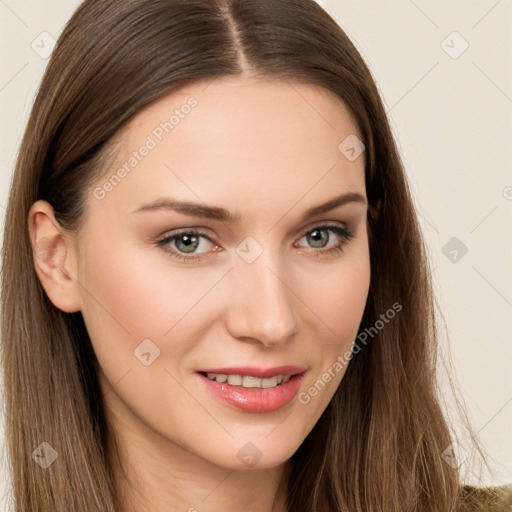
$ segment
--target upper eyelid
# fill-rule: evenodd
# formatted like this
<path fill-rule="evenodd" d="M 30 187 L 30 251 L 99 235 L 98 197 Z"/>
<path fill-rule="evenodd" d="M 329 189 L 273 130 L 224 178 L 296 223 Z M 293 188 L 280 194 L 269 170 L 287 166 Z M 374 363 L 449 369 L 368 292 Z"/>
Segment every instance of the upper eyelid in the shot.
<path fill-rule="evenodd" d="M 337 221 L 322 221 L 318 222 L 318 221 L 310 224 L 306 227 L 301 230 L 300 231 L 302 237 L 304 234 L 313 230 L 316 228 L 334 226 L 334 227 L 338 227 L 349 230 L 349 226 L 345 222 Z"/>

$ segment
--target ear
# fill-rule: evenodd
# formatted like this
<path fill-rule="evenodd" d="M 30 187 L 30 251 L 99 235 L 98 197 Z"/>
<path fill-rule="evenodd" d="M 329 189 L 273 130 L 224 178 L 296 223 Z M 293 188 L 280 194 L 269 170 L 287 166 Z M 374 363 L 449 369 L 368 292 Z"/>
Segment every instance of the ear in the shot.
<path fill-rule="evenodd" d="M 56 221 L 53 208 L 47 201 L 38 200 L 31 207 L 28 214 L 28 226 L 33 255 L 35 269 L 41 283 L 52 303 L 62 311 L 70 313 L 80 311 L 81 307 L 80 297 L 76 280 L 76 257 L 73 244 Z"/>
<path fill-rule="evenodd" d="M 376 223 L 378 220 L 380 214 L 381 206 L 381 199 L 380 199 L 374 204 L 369 206 L 369 212 L 373 221 Z"/>

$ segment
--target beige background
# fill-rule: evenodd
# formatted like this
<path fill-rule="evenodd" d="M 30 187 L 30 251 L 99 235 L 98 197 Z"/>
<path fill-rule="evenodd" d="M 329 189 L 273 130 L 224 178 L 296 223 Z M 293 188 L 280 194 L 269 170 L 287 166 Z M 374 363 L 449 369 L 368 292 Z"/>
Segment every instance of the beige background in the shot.
<path fill-rule="evenodd" d="M 511 0 L 450 1 L 404 0 L 328 0 L 319 2 L 332 14 L 358 47 L 373 73 L 383 96 L 409 175 L 431 253 L 438 298 L 447 323 L 456 375 L 468 406 L 475 432 L 490 454 L 496 474 L 494 478 L 484 473 L 484 482 L 494 485 L 512 483 L 512 342 L 512 274 L 511 270 L 512 234 L 512 4 Z M 0 213 L 3 223 L 10 179 L 17 151 L 35 93 L 46 63 L 45 52 L 49 48 L 50 36 L 58 37 L 65 23 L 78 4 L 78 0 L 0 0 L 0 102 L 2 110 L 0 164 Z M 0 465 L 0 511 L 7 510 L 7 490 L 5 465 Z M 477 468 L 467 460 L 462 464 L 469 482 L 476 481 Z M 468 252 L 462 256 L 459 246 L 463 242 Z M 455 246 L 444 245 L 456 236 Z"/>

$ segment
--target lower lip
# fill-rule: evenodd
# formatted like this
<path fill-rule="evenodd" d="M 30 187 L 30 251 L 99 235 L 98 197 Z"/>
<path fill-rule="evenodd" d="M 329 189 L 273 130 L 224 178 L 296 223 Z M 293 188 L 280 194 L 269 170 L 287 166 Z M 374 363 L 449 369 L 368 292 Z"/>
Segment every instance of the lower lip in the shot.
<path fill-rule="evenodd" d="M 283 407 L 289 403 L 294 399 L 298 392 L 302 378 L 304 374 L 298 374 L 293 376 L 286 382 L 271 388 L 245 388 L 241 386 L 233 386 L 226 383 L 221 383 L 212 380 L 198 373 L 201 381 L 214 395 L 235 408 L 242 411 L 252 413 L 266 413 L 275 411 Z"/>

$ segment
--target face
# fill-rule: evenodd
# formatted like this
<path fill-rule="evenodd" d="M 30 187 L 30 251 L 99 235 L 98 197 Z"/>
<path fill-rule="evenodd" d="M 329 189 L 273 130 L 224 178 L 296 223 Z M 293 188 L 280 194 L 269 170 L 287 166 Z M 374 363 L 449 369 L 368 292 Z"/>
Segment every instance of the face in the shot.
<path fill-rule="evenodd" d="M 127 428 L 161 453 L 180 451 L 226 468 L 273 467 L 285 462 L 297 449 L 326 408 L 343 377 L 368 295 L 370 273 L 363 154 L 357 157 L 340 142 L 362 137 L 343 102 L 328 91 L 310 85 L 231 78 L 195 84 L 174 92 L 140 112 L 121 133 L 115 163 L 88 195 L 86 224 L 80 234 L 81 249 L 75 256 L 81 310 L 101 369 L 100 376 L 108 408 L 116 414 L 118 428 Z"/>

